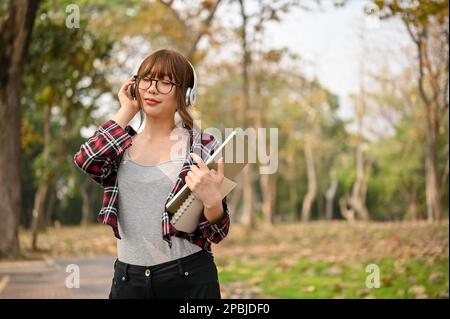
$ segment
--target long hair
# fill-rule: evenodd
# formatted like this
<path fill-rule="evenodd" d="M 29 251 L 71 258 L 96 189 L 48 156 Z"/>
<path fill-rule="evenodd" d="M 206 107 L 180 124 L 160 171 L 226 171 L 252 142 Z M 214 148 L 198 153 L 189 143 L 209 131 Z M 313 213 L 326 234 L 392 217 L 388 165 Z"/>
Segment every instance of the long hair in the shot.
<path fill-rule="evenodd" d="M 179 87 L 175 86 L 174 89 L 176 90 L 175 95 L 177 106 L 177 111 L 183 122 L 187 124 L 192 130 L 193 126 L 193 119 L 191 115 L 188 111 L 185 99 L 186 92 L 188 87 L 192 87 L 194 79 L 192 69 L 186 57 L 178 51 L 169 49 L 160 49 L 155 51 L 145 58 L 138 70 L 138 76 L 147 76 L 161 78 L 163 78 L 166 74 L 171 80 L 182 85 Z M 140 123 L 137 130 L 139 130 L 143 120 L 143 110 L 139 90 L 136 90 L 137 99 L 140 111 Z"/>

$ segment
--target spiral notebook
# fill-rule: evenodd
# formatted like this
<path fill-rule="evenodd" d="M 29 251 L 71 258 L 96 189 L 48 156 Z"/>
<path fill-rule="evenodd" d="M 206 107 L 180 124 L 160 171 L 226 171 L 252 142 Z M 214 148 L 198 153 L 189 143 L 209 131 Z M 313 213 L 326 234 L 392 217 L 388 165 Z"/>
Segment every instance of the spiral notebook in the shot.
<path fill-rule="evenodd" d="M 211 171 L 217 171 L 217 161 L 222 155 L 224 158 L 224 178 L 220 188 L 222 199 L 230 193 L 234 189 L 237 184 L 236 180 L 241 171 L 248 163 L 248 143 L 241 134 L 239 134 L 234 130 L 225 140 L 212 156 L 209 157 L 205 163 Z M 203 210 L 203 203 L 188 189 L 187 184 L 165 205 L 168 212 L 174 214 L 171 219 L 170 223 L 175 226 L 178 230 L 189 233 L 193 232 L 198 226 L 200 217 Z M 226 156 L 230 151 L 232 156 Z M 235 145 L 237 150 L 235 152 Z"/>

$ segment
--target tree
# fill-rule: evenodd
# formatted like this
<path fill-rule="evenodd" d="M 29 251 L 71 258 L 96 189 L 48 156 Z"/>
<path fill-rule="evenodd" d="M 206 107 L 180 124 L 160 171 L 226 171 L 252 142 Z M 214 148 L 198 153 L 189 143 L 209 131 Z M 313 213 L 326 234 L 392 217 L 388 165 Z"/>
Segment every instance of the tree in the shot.
<path fill-rule="evenodd" d="M 444 121 L 448 122 L 449 88 L 449 4 L 449 0 L 439 0 L 410 2 L 394 0 L 395 1 L 374 0 L 375 4 L 379 7 L 382 18 L 389 18 L 395 16 L 400 16 L 417 50 L 418 73 L 417 77 L 419 92 L 425 108 L 424 127 L 426 134 L 427 147 L 425 156 L 427 217 L 429 221 L 439 220 L 442 216 L 442 187 L 441 176 L 448 177 L 448 152 L 447 154 L 446 165 L 444 169 L 439 167 L 438 156 L 438 135 Z"/>
<path fill-rule="evenodd" d="M 239 111 L 238 118 L 242 126 L 246 128 L 247 123 L 246 114 L 250 108 L 250 102 L 249 75 L 249 70 L 251 62 L 251 53 L 248 46 L 248 37 L 247 33 L 248 23 L 248 16 L 245 10 L 244 0 L 239 0 L 240 9 L 242 20 L 242 30 L 241 34 L 242 52 L 242 102 Z M 242 220 L 245 225 L 253 228 L 255 225 L 255 216 L 254 212 L 255 202 L 255 195 L 253 183 L 254 170 L 253 165 L 250 164 L 245 167 L 242 173 L 243 191 L 243 205 Z"/>
<path fill-rule="evenodd" d="M 112 46 L 112 41 L 108 36 L 98 35 L 91 29 L 84 18 L 79 22 L 86 27 L 81 32 L 78 28 L 66 28 L 64 9 L 53 9 L 51 1 L 43 1 L 39 13 L 40 19 L 36 24 L 30 48 L 30 61 L 26 65 L 24 99 L 23 103 L 27 106 L 24 116 L 33 128 L 34 132 L 42 137 L 39 144 L 38 155 L 34 160 L 33 182 L 36 187 L 32 212 L 32 248 L 37 249 L 38 233 L 46 229 L 48 218 L 46 212 L 48 192 L 53 189 L 58 181 L 67 183 L 70 175 L 77 173 L 73 161 L 74 140 L 78 143 L 80 130 L 97 106 L 96 101 L 111 89 L 106 82 L 105 73 L 106 66 Z M 86 196 L 86 184 L 81 184 L 79 189 L 83 202 L 83 221 L 89 220 L 89 196 Z"/>
<path fill-rule="evenodd" d="M 21 207 L 21 156 L 20 147 L 21 117 L 20 102 L 23 70 L 36 14 L 39 4 L 39 0 L 11 0 L 0 22 L 0 142 L 2 149 L 0 156 L 0 183 L 2 187 L 0 194 L 0 248 L 0 258 L 14 258 L 20 254 L 20 247 L 18 237 L 19 214 Z"/>

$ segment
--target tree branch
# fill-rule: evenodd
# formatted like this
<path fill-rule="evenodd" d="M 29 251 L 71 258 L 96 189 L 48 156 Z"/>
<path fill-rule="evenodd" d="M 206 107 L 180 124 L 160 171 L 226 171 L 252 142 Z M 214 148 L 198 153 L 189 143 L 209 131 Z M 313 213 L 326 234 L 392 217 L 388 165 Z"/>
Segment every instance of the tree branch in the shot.
<path fill-rule="evenodd" d="M 196 50 L 198 44 L 200 40 L 207 32 L 211 24 L 213 18 L 221 1 L 222 0 L 216 0 L 209 11 L 209 13 L 207 17 L 204 21 L 201 22 L 200 28 L 197 33 L 188 52 L 188 55 L 191 60 L 193 60 L 193 56 Z"/>
<path fill-rule="evenodd" d="M 183 28 L 187 28 L 188 27 L 185 20 L 181 18 L 177 11 L 173 8 L 173 0 L 166 1 L 162 0 L 159 0 L 159 2 L 167 8 L 175 18 L 183 27 Z"/>

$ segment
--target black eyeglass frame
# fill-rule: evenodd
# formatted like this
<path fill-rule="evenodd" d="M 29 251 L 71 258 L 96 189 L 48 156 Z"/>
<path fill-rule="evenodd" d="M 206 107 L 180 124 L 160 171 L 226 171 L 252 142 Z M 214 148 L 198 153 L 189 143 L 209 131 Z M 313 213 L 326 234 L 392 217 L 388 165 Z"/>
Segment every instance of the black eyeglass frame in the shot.
<path fill-rule="evenodd" d="M 181 84 L 179 84 L 169 80 L 160 79 L 156 79 L 150 78 L 140 75 L 136 75 L 132 76 L 134 77 L 136 81 L 136 85 L 139 89 L 144 90 L 148 90 L 152 85 L 153 81 L 157 82 L 156 83 L 156 89 L 158 92 L 159 93 L 164 95 L 169 94 L 172 90 L 174 86 L 181 87 Z M 170 89 L 167 93 L 163 93 L 159 91 L 158 85 L 159 81 L 165 81 L 171 83 L 172 85 Z M 150 82 L 150 84 L 148 88 L 144 89 L 140 88 L 139 83 L 141 78 L 145 78 L 149 80 Z"/>

